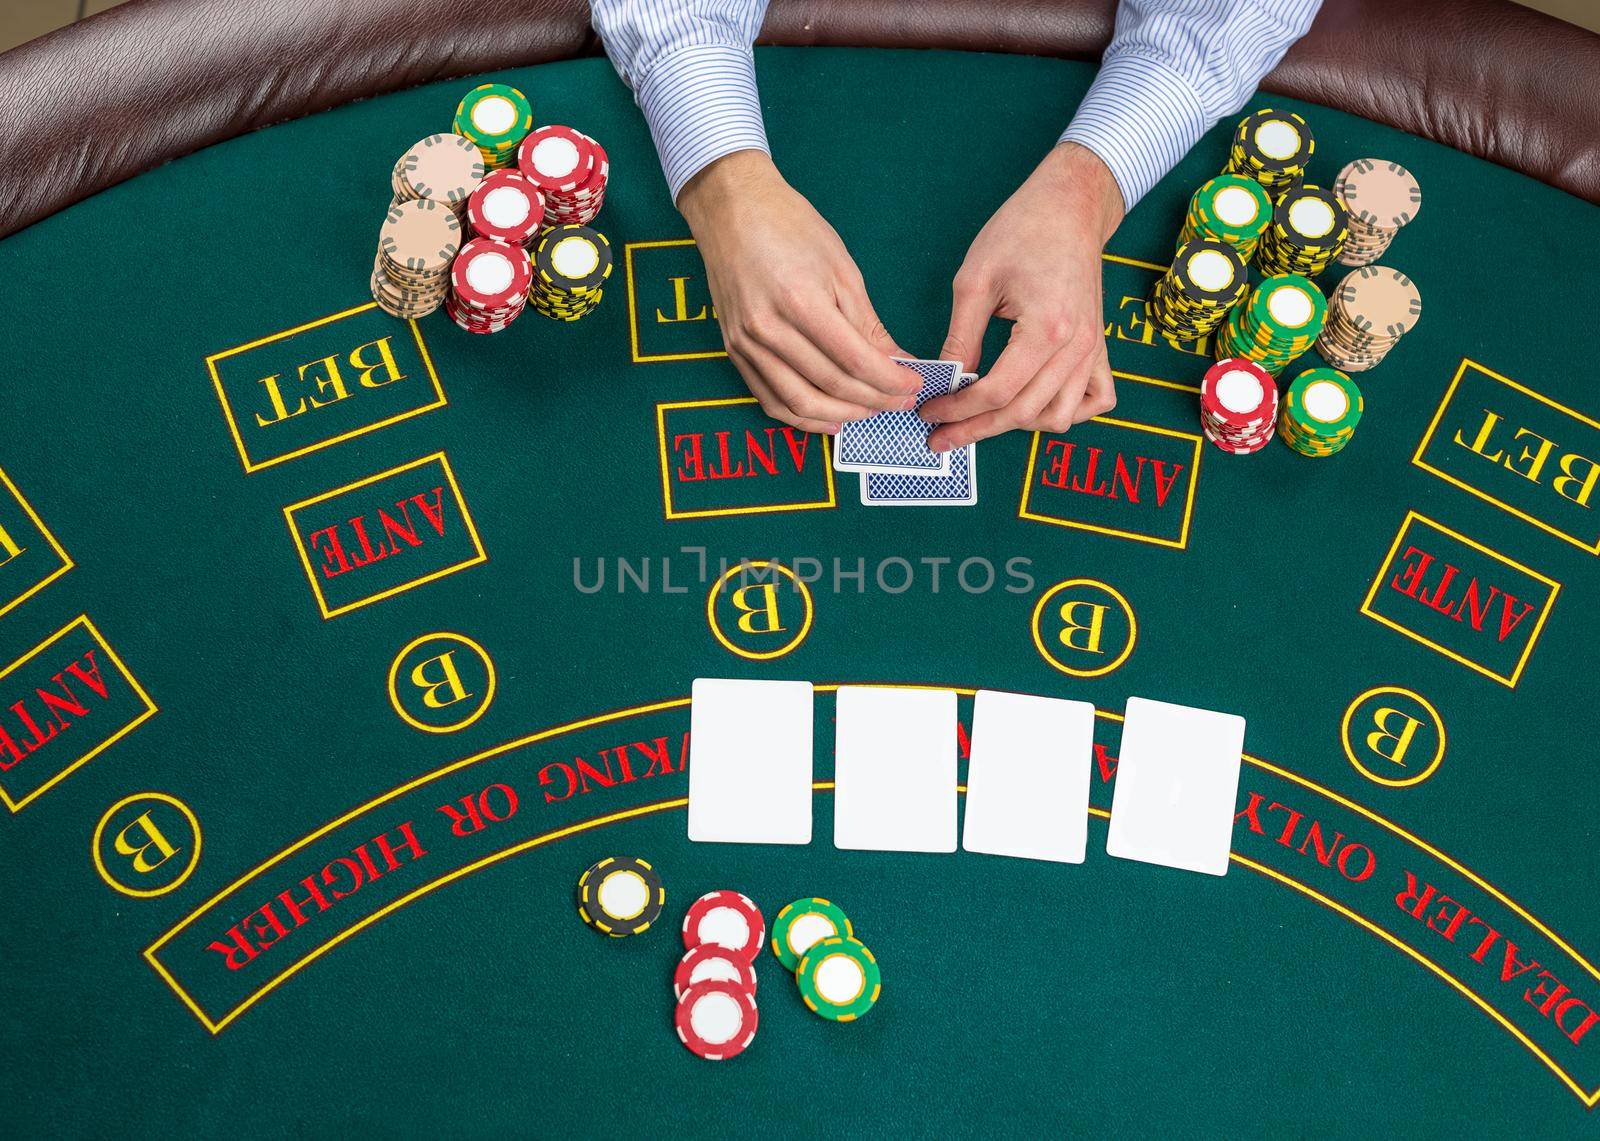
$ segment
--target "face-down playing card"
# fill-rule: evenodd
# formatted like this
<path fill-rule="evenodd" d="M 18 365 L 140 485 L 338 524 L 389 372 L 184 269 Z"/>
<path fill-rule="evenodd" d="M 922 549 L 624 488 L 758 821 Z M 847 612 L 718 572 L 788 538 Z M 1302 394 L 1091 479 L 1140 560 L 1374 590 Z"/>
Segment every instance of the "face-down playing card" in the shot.
<path fill-rule="evenodd" d="M 908 475 L 896 473 L 863 472 L 860 477 L 862 503 L 869 505 L 898 506 L 962 506 L 975 505 L 977 501 L 977 461 L 975 444 L 968 444 L 950 451 L 950 472 L 945 475 Z M 961 390 L 977 379 L 976 374 L 964 373 L 958 376 L 956 390 Z"/>
<path fill-rule="evenodd" d="M 840 471 L 879 472 L 918 475 L 949 475 L 951 468 L 951 454 L 932 452 L 927 443 L 931 425 L 917 414 L 926 402 L 954 391 L 962 368 L 958 362 L 896 359 L 896 363 L 918 373 L 923 383 L 913 410 L 881 412 L 865 419 L 842 424 L 834 446 L 834 467 Z"/>

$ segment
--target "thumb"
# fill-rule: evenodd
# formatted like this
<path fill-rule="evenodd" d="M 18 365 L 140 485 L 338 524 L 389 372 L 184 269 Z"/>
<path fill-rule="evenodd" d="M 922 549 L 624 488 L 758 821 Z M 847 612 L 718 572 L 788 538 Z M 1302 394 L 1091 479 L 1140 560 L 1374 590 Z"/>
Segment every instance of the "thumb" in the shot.
<path fill-rule="evenodd" d="M 953 301 L 950 325 L 941 353 L 941 359 L 961 361 L 964 371 L 975 372 L 980 362 L 983 337 L 993 310 L 993 299 L 986 290 L 971 288 L 958 280 L 953 289 Z"/>
<path fill-rule="evenodd" d="M 867 331 L 867 337 L 872 346 L 890 356 L 909 357 L 913 355 L 900 347 L 881 321 L 874 316 Z"/>
<path fill-rule="evenodd" d="M 847 291 L 841 299 L 841 308 L 850 322 L 872 347 L 887 356 L 897 356 L 908 357 L 912 355 L 900 347 L 876 313 L 865 289 Z"/>

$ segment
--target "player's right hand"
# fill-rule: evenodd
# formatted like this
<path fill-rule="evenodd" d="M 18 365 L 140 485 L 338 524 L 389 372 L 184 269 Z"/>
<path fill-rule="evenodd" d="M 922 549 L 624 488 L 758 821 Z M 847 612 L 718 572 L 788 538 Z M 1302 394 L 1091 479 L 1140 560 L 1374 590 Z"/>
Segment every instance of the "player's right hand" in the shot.
<path fill-rule="evenodd" d="M 888 334 L 869 301 L 862 276 L 836 232 L 803 196 L 791 188 L 763 151 L 739 151 L 717 160 L 696 174 L 679 193 L 678 206 L 691 227 L 707 269 L 708 284 L 729 356 L 767 415 L 805 430 L 833 434 L 843 421 L 861 419 L 883 410 L 913 408 L 919 388 L 918 375 L 890 362 L 893 355 L 907 356 Z"/>

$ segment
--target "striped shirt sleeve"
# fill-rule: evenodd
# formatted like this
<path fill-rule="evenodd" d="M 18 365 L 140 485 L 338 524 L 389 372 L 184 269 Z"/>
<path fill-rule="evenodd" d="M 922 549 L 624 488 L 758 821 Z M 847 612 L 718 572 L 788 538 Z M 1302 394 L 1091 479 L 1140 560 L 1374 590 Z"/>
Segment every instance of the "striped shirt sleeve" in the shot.
<path fill-rule="evenodd" d="M 763 123 L 753 64 L 753 45 L 765 15 L 768 0 L 592 0 L 592 21 L 617 72 L 633 92 L 649 126 L 674 202 L 686 181 L 711 162 L 735 151 L 754 149 L 770 153 Z"/>
<path fill-rule="evenodd" d="M 1061 139 L 1080 143 L 1094 152 L 1110 169 L 1130 210 L 1220 118 L 1241 109 L 1260 81 L 1308 29 L 1323 0 L 1120 0 L 1111 43 L 1105 52 L 1100 71 Z"/>

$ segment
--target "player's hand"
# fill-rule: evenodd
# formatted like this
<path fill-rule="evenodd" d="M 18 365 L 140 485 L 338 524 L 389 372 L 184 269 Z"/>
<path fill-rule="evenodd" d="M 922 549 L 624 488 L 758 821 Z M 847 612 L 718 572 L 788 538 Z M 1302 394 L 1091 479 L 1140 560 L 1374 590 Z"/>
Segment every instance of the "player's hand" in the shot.
<path fill-rule="evenodd" d="M 760 151 L 742 151 L 723 157 L 699 172 L 680 192 L 678 204 L 695 237 L 707 269 L 708 283 L 729 356 L 768 416 L 810 431 L 834 434 L 842 421 L 864 418 L 882 410 L 911 408 L 920 387 L 917 375 L 889 361 L 891 355 L 908 355 L 895 344 L 871 307 L 862 276 L 835 231 L 806 200 L 785 182 L 768 156 Z"/>
<path fill-rule="evenodd" d="M 1013 321 L 1009 342 L 988 374 L 962 392 L 931 401 L 921 410 L 924 417 L 942 424 L 930 437 L 930 445 L 941 452 L 1014 429 L 1058 431 L 1114 408 L 1115 396 L 1103 335 L 1101 251 L 1123 216 L 1122 196 L 1109 170 L 1092 151 L 1073 143 L 1059 143 L 979 232 L 954 280 L 952 318 L 942 355 L 976 372 L 986 328 L 992 315 Z"/>

